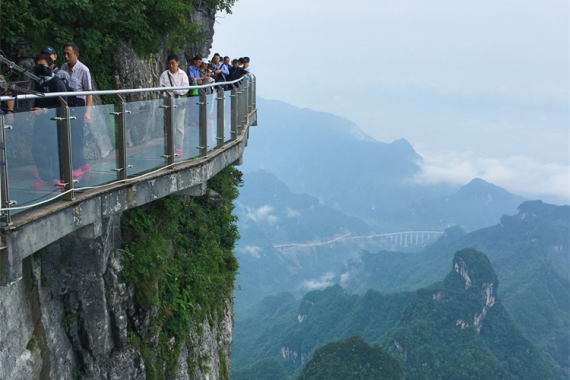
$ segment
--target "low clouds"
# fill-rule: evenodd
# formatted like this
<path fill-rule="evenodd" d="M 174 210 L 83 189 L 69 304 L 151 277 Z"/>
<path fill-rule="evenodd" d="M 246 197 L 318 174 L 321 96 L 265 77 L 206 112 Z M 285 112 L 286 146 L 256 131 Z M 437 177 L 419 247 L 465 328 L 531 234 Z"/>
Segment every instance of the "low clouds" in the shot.
<path fill-rule="evenodd" d="M 301 287 L 302 288 L 308 291 L 317 290 L 321 290 L 334 284 L 333 279 L 335 275 L 331 272 L 326 273 L 318 279 L 310 280 L 306 280 L 302 282 Z"/>
<path fill-rule="evenodd" d="M 567 203 L 570 199 L 570 166 L 555 163 L 543 164 L 529 157 L 523 156 L 515 156 L 504 158 L 476 158 L 472 152 L 422 153 L 423 162 L 419 163 L 421 171 L 415 179 L 419 182 L 429 184 L 447 182 L 459 185 L 463 185 L 477 177 L 502 187 L 511 192 L 530 198 L 542 196 L 551 196 Z"/>
<path fill-rule="evenodd" d="M 299 217 L 301 215 L 300 211 L 287 207 L 286 215 L 288 218 Z"/>
<path fill-rule="evenodd" d="M 245 245 L 247 246 L 241 247 L 237 250 L 240 252 L 246 253 L 257 259 L 261 258 L 260 257 L 260 253 L 262 250 L 262 248 L 257 246 Z"/>
<path fill-rule="evenodd" d="M 254 221 L 259 224 L 261 223 L 274 224 L 278 221 L 278 217 L 273 214 L 274 208 L 269 205 L 264 205 L 258 208 L 247 208 L 246 213 L 248 217 Z"/>

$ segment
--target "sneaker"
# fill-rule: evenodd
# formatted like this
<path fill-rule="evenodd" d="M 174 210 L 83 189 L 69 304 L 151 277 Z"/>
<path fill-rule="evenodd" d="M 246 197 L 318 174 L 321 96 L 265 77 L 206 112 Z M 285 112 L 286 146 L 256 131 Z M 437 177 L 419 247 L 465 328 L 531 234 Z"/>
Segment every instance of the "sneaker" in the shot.
<path fill-rule="evenodd" d="M 72 171 L 72 176 L 75 177 L 81 178 L 84 173 L 81 167 Z"/>
<path fill-rule="evenodd" d="M 91 164 L 87 163 L 79 168 L 85 173 L 87 173 L 91 171 L 90 166 L 90 165 Z"/>
<path fill-rule="evenodd" d="M 55 187 L 64 188 L 65 186 L 64 181 L 62 180 L 54 180 L 54 183 L 53 183 Z"/>
<path fill-rule="evenodd" d="M 177 159 L 182 159 L 183 157 L 183 151 L 181 150 L 177 151 L 176 150 L 175 157 Z"/>
<path fill-rule="evenodd" d="M 81 179 L 87 180 L 90 179 L 90 171 L 91 173 L 90 165 L 91 164 L 87 163 L 80 167 L 80 168 L 83 172 L 82 178 L 78 178 Z"/>
<path fill-rule="evenodd" d="M 36 189 L 40 189 L 48 187 L 50 184 L 49 182 L 41 180 L 39 177 L 31 186 L 32 188 Z"/>

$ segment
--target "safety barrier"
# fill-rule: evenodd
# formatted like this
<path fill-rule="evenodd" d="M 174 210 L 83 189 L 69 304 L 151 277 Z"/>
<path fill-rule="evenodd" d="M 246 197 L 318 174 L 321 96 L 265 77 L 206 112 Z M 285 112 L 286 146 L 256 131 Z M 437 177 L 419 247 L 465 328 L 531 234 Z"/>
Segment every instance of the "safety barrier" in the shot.
<path fill-rule="evenodd" d="M 78 193 L 117 183 L 136 180 L 157 171 L 206 156 L 232 142 L 244 130 L 248 114 L 256 109 L 256 77 L 251 74 L 236 81 L 188 87 L 168 87 L 45 94 L 46 98 L 59 98 L 60 108 L 17 113 L 0 117 L 0 223 L 5 229 L 10 226 L 14 215 L 58 201 L 72 201 Z M 118 99 L 114 104 L 94 105 L 90 107 L 69 107 L 69 95 L 77 96 L 94 95 L 114 95 Z M 129 102 L 125 100 L 128 94 L 162 93 L 163 98 Z M 16 97 L 1 97 L 0 101 L 38 99 L 39 95 L 21 95 Z M 195 96 L 172 96 L 175 90 L 189 90 L 188 94 L 199 94 Z M 90 123 L 84 125 L 85 115 L 90 112 Z"/>

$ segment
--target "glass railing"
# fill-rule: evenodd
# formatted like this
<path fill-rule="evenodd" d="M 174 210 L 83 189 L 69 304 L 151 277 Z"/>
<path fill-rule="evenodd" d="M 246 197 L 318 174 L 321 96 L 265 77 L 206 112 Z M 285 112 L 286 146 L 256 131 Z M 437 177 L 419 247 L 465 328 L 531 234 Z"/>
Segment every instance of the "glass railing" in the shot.
<path fill-rule="evenodd" d="M 8 163 L 7 172 L 10 179 L 7 185 L 10 196 L 10 206 L 26 206 L 50 199 L 60 193 L 61 167 L 60 163 L 57 122 L 57 109 L 50 109 L 46 110 L 16 113 L 4 118 L 10 123 L 5 132 L 5 149 Z"/>
<path fill-rule="evenodd" d="M 71 115 L 76 117 L 70 121 L 71 137 L 71 151 L 74 185 L 76 189 L 88 188 L 113 182 L 119 179 L 116 146 L 117 125 L 113 114 L 115 110 L 114 105 L 97 105 L 90 107 L 90 118 L 86 118 L 87 107 L 79 107 L 71 108 Z"/>
<path fill-rule="evenodd" d="M 55 201 L 72 200 L 75 192 L 89 190 L 119 181 L 132 180 L 159 169 L 190 161 L 212 154 L 218 149 L 233 142 L 247 127 L 247 114 L 254 109 L 255 93 L 255 76 L 251 78 L 229 83 L 231 90 L 221 91 L 219 86 L 199 86 L 199 96 L 171 98 L 162 96 L 158 99 L 124 102 L 121 95 L 148 92 L 158 92 L 162 89 L 145 89 L 90 92 L 94 95 L 117 95 L 117 104 L 97 105 L 89 107 L 63 107 L 0 116 L 1 136 L 0 189 L 2 222 L 9 223 L 11 216 Z M 27 94 L 23 99 L 34 98 Z"/>
<path fill-rule="evenodd" d="M 166 165 L 166 141 L 164 120 L 165 116 L 164 99 L 130 102 L 126 103 L 126 126 L 127 174 L 128 177 L 133 177 L 161 167 Z"/>
<path fill-rule="evenodd" d="M 200 96 L 190 96 L 176 99 L 174 103 L 176 107 L 174 112 L 175 124 L 175 150 L 176 160 L 183 160 L 194 159 L 200 157 L 200 122 L 199 118 L 200 110 Z"/>
<path fill-rule="evenodd" d="M 224 134 L 223 132 L 224 140 L 224 144 L 232 140 L 233 136 L 231 132 L 232 106 L 231 108 L 231 95 L 232 91 L 227 89 L 224 93 L 224 122 L 223 126 Z"/>

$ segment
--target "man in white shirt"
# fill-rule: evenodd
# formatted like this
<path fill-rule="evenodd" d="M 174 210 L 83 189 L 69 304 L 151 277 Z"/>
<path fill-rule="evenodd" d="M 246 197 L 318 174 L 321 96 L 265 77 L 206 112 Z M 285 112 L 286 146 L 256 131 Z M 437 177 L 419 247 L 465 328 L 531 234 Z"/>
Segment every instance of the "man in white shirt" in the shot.
<path fill-rule="evenodd" d="M 161 74 L 160 79 L 160 87 L 178 87 L 189 86 L 189 80 L 187 75 L 184 71 L 179 69 L 179 57 L 175 54 L 170 54 L 167 58 L 168 69 Z M 185 107 L 176 107 L 174 113 L 175 139 L 175 154 L 177 159 L 183 159 L 184 124 L 185 114 Z M 163 92 L 163 96 L 173 96 L 176 98 L 187 94 L 188 90 L 171 90 Z"/>

